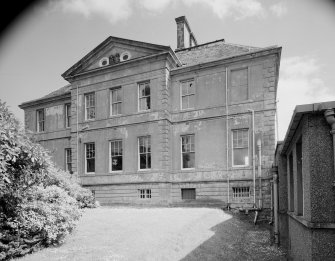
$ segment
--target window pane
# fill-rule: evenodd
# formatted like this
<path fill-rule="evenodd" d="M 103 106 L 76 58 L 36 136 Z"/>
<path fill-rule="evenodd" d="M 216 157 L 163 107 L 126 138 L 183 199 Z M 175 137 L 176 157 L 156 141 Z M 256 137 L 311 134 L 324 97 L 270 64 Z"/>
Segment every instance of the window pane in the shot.
<path fill-rule="evenodd" d="M 146 110 L 150 109 L 150 96 L 146 98 Z"/>
<path fill-rule="evenodd" d="M 144 87 L 145 87 L 142 83 L 139 87 L 139 96 L 140 98 L 144 96 L 145 96 Z"/>
<path fill-rule="evenodd" d="M 190 94 L 194 94 L 195 93 L 194 82 L 189 82 L 188 85 L 188 93 Z"/>
<path fill-rule="evenodd" d="M 118 171 L 122 170 L 122 156 L 116 156 L 112 157 L 112 171 Z"/>
<path fill-rule="evenodd" d="M 234 165 L 243 165 L 241 166 L 247 165 L 249 164 L 248 149 L 249 148 L 242 148 L 236 149 L 235 147 L 234 152 L 234 156 L 233 154 L 234 160 Z"/>
<path fill-rule="evenodd" d="M 121 110 L 121 103 L 117 103 L 117 110 L 116 108 L 117 114 L 121 114 L 122 113 Z"/>
<path fill-rule="evenodd" d="M 87 173 L 91 172 L 95 172 L 95 160 L 94 158 L 92 159 L 87 159 Z"/>
<path fill-rule="evenodd" d="M 151 166 L 151 155 L 149 152 L 147 155 L 147 168 L 149 168 L 150 170 Z"/>
<path fill-rule="evenodd" d="M 189 101 L 188 100 L 189 105 L 188 103 L 188 108 L 194 108 L 195 100 L 195 95 L 190 95 L 189 97 L 188 95 Z"/>
<path fill-rule="evenodd" d="M 150 86 L 148 85 L 146 85 L 144 91 L 145 96 L 150 96 Z"/>
<path fill-rule="evenodd" d="M 150 108 L 150 97 L 145 97 L 147 98 L 141 98 L 140 101 L 140 110 L 149 110 Z"/>
<path fill-rule="evenodd" d="M 183 153 L 183 168 L 194 168 L 195 162 L 195 153 Z"/>
<path fill-rule="evenodd" d="M 182 83 L 181 87 L 182 89 L 182 96 L 186 95 L 188 93 L 187 88 L 187 83 Z"/>
<path fill-rule="evenodd" d="M 140 169 L 146 169 L 147 167 L 147 159 L 146 154 L 140 154 Z"/>
<path fill-rule="evenodd" d="M 121 102 L 122 101 L 122 97 L 121 88 L 117 90 L 117 101 Z"/>
<path fill-rule="evenodd" d="M 183 98 L 182 96 L 182 109 L 186 109 L 189 108 L 188 103 L 188 96 L 184 96 Z"/>

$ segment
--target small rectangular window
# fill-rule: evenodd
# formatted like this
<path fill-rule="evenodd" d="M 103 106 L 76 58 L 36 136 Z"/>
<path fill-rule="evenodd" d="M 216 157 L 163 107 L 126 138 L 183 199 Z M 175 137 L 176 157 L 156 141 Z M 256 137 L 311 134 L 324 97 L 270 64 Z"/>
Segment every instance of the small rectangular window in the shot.
<path fill-rule="evenodd" d="M 94 173 L 95 171 L 95 143 L 89 143 L 85 144 L 85 154 L 86 168 L 86 173 Z"/>
<path fill-rule="evenodd" d="M 293 160 L 293 156 L 292 152 L 291 152 L 288 158 L 289 174 L 289 211 L 293 212 L 295 207 L 294 202 L 294 194 L 295 192 L 294 187 L 294 183 Z"/>
<path fill-rule="evenodd" d="M 122 113 L 122 96 L 121 87 L 117 88 L 115 88 L 110 90 L 110 115 L 118 115 Z"/>
<path fill-rule="evenodd" d="M 182 169 L 194 168 L 195 166 L 195 148 L 194 135 L 183 135 L 185 136 L 181 136 L 181 141 L 182 161 Z"/>
<path fill-rule="evenodd" d="M 65 107 L 65 127 L 68 128 L 70 127 L 71 121 L 71 104 L 66 104 Z"/>
<path fill-rule="evenodd" d="M 41 110 L 37 110 L 37 132 L 41 132 L 45 131 L 45 110 L 43 109 L 39 109 Z"/>
<path fill-rule="evenodd" d="M 196 199 L 196 189 L 194 188 L 183 188 L 181 189 L 182 199 L 185 200 L 192 200 Z"/>
<path fill-rule="evenodd" d="M 140 189 L 139 188 L 138 193 L 139 198 L 143 199 L 147 198 L 151 198 L 151 189 Z"/>
<path fill-rule="evenodd" d="M 297 214 L 303 216 L 304 214 L 304 195 L 303 184 L 302 165 L 302 138 L 300 138 L 296 144 L 296 155 L 297 175 Z"/>
<path fill-rule="evenodd" d="M 139 83 L 139 111 L 141 111 L 150 110 L 151 106 L 150 101 L 150 82 Z"/>
<path fill-rule="evenodd" d="M 90 120 L 95 119 L 95 93 L 88 93 L 90 94 L 85 94 L 85 120 Z"/>
<path fill-rule="evenodd" d="M 68 170 L 71 174 L 72 170 L 72 156 L 71 149 L 65 149 L 65 166 L 67 172 Z"/>
<path fill-rule="evenodd" d="M 181 83 L 181 107 L 182 109 L 186 109 L 195 108 L 195 89 L 194 80 L 190 80 Z"/>
<path fill-rule="evenodd" d="M 150 136 L 146 136 L 142 137 L 139 137 L 138 139 L 138 143 L 139 161 L 139 168 L 140 170 L 145 169 L 150 169 L 151 167 L 151 140 Z"/>
<path fill-rule="evenodd" d="M 233 187 L 233 198 L 249 198 L 250 196 L 250 187 Z"/>
<path fill-rule="evenodd" d="M 249 164 L 249 134 L 248 129 L 240 129 L 238 130 L 233 130 L 232 133 L 233 154 L 233 166 L 248 166 Z"/>
<path fill-rule="evenodd" d="M 110 142 L 110 171 L 122 171 L 123 155 L 122 144 L 122 140 L 115 140 Z"/>

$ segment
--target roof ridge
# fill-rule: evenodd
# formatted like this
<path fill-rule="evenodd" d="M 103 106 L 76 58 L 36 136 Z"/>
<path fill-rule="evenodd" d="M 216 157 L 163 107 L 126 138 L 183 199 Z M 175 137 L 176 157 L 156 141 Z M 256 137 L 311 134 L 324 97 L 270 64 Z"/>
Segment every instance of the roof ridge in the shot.
<path fill-rule="evenodd" d="M 257 47 L 244 45 L 232 43 L 228 43 L 226 41 L 225 44 L 233 46 L 241 47 L 250 48 L 261 49 L 264 47 Z"/>

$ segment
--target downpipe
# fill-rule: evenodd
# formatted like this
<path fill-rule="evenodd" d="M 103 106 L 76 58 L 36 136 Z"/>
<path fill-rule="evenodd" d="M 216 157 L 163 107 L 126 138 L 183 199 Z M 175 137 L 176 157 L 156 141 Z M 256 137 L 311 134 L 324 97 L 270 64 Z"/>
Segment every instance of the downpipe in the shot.
<path fill-rule="evenodd" d="M 254 199 L 254 208 L 256 208 L 256 178 L 255 161 L 255 125 L 254 123 L 255 119 L 254 113 L 255 115 L 255 111 L 251 109 L 248 109 L 248 111 L 252 113 L 252 154 L 253 152 L 252 158 L 253 170 L 252 168 L 253 174 L 253 181 Z"/>
<path fill-rule="evenodd" d="M 325 109 L 324 115 L 327 121 L 327 122 L 331 127 L 330 135 L 331 134 L 332 134 L 333 140 L 333 152 L 334 170 L 334 176 L 335 174 L 335 113 L 334 109 L 327 109 L 326 111 Z M 335 188 L 335 177 L 332 183 L 333 188 Z"/>
<path fill-rule="evenodd" d="M 259 139 L 257 140 L 258 154 L 258 169 L 259 187 L 259 195 L 258 204 L 258 208 L 262 209 L 262 179 L 261 181 L 262 175 L 262 155 L 261 140 Z"/>

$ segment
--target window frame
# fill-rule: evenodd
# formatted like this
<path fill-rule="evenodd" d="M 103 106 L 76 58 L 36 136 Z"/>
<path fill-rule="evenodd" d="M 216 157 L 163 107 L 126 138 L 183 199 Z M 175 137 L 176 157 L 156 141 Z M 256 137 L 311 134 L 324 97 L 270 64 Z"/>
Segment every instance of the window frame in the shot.
<path fill-rule="evenodd" d="M 250 144 L 249 129 L 247 128 L 242 128 L 240 129 L 235 129 L 231 130 L 231 138 L 232 156 L 232 167 L 246 167 L 250 166 Z M 248 154 L 248 163 L 243 165 L 235 165 L 234 162 L 234 149 L 245 149 L 243 148 L 247 148 Z M 238 132 L 236 131 L 247 131 L 248 144 L 247 147 L 234 147 L 234 132 Z"/>
<path fill-rule="evenodd" d="M 150 111 L 152 106 L 151 105 L 151 87 L 149 79 L 148 81 L 145 81 L 138 83 L 138 112 L 143 112 Z M 144 96 L 140 96 L 141 93 L 140 92 L 141 85 L 145 85 L 148 84 L 150 89 L 150 95 Z M 147 99 L 149 96 L 150 104 L 149 103 L 150 108 L 148 109 L 143 109 L 142 111 L 141 107 L 141 103 L 140 100 L 143 99 Z"/>
<path fill-rule="evenodd" d="M 180 143 L 181 159 L 181 170 L 194 170 L 195 168 L 196 163 L 195 152 L 195 134 L 184 134 L 180 136 Z M 183 137 L 187 137 L 185 136 L 193 136 L 193 143 L 194 151 L 183 152 L 182 149 L 183 141 Z M 183 154 L 186 153 L 194 153 L 194 167 L 188 168 L 184 168 L 183 165 Z M 192 146 L 191 147 L 192 149 Z"/>
<path fill-rule="evenodd" d="M 84 99 L 85 115 L 85 121 L 91 121 L 96 119 L 96 97 L 95 92 L 88 92 L 90 93 L 85 93 L 84 95 Z M 94 95 L 93 102 L 94 100 L 94 106 L 88 107 L 87 106 L 87 101 L 86 97 L 91 96 L 89 95 Z M 88 109 L 92 109 L 90 108 L 94 108 L 94 118 L 88 118 L 87 111 Z"/>
<path fill-rule="evenodd" d="M 152 197 L 152 192 L 151 188 L 146 188 L 144 189 L 138 189 L 138 195 L 139 199 L 144 200 L 153 198 Z"/>
<path fill-rule="evenodd" d="M 85 152 L 84 150 L 85 156 L 85 172 L 83 173 L 88 174 L 95 174 L 96 168 L 95 159 L 96 161 L 96 153 L 95 142 L 88 142 L 84 144 L 85 146 Z M 87 146 L 93 144 L 94 146 L 94 172 L 87 172 Z M 91 159 L 90 157 L 89 159 Z"/>
<path fill-rule="evenodd" d="M 41 132 L 45 132 L 45 108 L 40 109 L 36 110 L 36 132 L 41 133 Z M 43 112 L 43 119 L 44 120 L 40 121 L 40 116 L 39 112 Z M 43 129 L 40 128 L 40 123 L 42 123 Z"/>
<path fill-rule="evenodd" d="M 66 105 L 65 103 L 65 128 L 70 128 L 71 126 L 71 103 L 67 103 Z M 69 107 L 69 112 L 68 110 Z M 70 115 L 69 113 L 70 111 Z"/>
<path fill-rule="evenodd" d="M 109 151 L 108 155 L 109 159 L 109 173 L 118 173 L 123 172 L 123 166 L 124 168 L 123 161 L 123 143 L 122 139 L 117 139 L 113 140 L 110 140 L 109 143 Z M 111 147 L 113 142 L 121 142 L 121 155 L 117 155 L 117 156 L 121 156 L 122 158 L 122 169 L 120 170 L 112 170 L 112 162 Z"/>
<path fill-rule="evenodd" d="M 122 87 L 120 86 L 116 87 L 114 87 L 109 89 L 109 109 L 110 111 L 109 116 L 112 117 L 120 115 L 122 115 L 122 110 L 123 98 Z M 113 102 L 112 96 L 113 98 L 113 92 L 115 92 L 116 91 L 120 91 L 121 95 L 121 100 L 119 101 Z M 113 114 L 114 110 L 113 109 L 113 105 L 116 104 L 121 104 L 121 109 L 120 107 L 121 112 L 117 112 L 116 114 Z"/>
<path fill-rule="evenodd" d="M 65 170 L 71 173 L 72 173 L 72 149 L 70 148 L 65 148 Z M 68 164 L 71 164 L 71 168 L 69 170 Z M 68 162 L 68 160 L 70 157 L 70 162 Z M 68 156 L 68 152 L 70 152 L 69 154 Z"/>
<path fill-rule="evenodd" d="M 250 198 L 251 194 L 250 186 L 244 186 L 242 187 L 232 187 L 233 192 L 232 195 L 233 193 L 233 198 L 236 199 L 246 199 Z M 246 193 L 248 193 L 248 196 L 245 196 Z M 240 191 L 235 191 L 235 190 L 239 190 Z M 246 191 L 243 190 L 248 190 Z"/>
<path fill-rule="evenodd" d="M 147 136 L 139 136 L 137 140 L 138 146 L 138 171 L 146 171 L 151 170 L 152 166 L 152 160 L 151 153 L 152 155 L 151 148 L 151 136 L 149 135 L 145 135 Z M 150 168 L 141 169 L 140 158 L 141 154 L 150 154 Z M 150 152 L 140 153 L 140 138 L 147 138 L 150 143 Z M 147 162 L 146 160 L 146 164 L 147 166 Z M 147 157 L 146 158 L 147 160 Z"/>
<path fill-rule="evenodd" d="M 189 79 L 180 81 L 180 109 L 183 110 L 190 110 L 195 109 L 196 106 L 195 105 L 196 99 L 195 101 L 196 91 L 195 81 L 192 77 L 192 79 Z M 190 94 L 189 93 L 185 95 L 183 95 L 182 89 L 183 83 L 187 83 L 189 82 L 193 82 L 194 88 L 194 93 Z M 193 107 L 191 107 L 183 108 L 183 97 L 188 97 L 190 96 L 194 96 L 194 102 Z M 189 101 L 188 104 L 189 106 Z"/>

